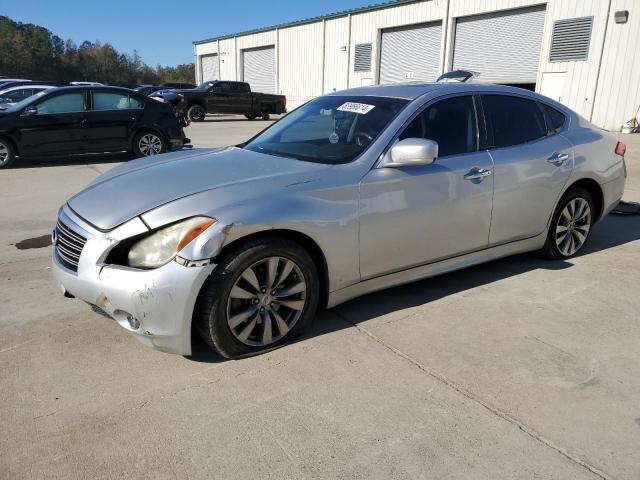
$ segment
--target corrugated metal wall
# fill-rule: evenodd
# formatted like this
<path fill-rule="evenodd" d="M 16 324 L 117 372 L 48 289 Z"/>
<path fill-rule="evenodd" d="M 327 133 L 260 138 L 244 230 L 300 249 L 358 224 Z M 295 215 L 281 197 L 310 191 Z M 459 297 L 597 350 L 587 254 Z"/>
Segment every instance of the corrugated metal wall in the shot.
<path fill-rule="evenodd" d="M 637 113 L 640 101 L 640 2 L 636 0 L 613 0 L 611 7 L 608 23 L 606 39 L 594 105 L 593 122 L 611 130 L 616 130 L 620 128 L 621 124 L 629 120 Z M 614 19 L 615 11 L 629 10 L 629 21 L 625 24 L 615 24 Z"/>
<path fill-rule="evenodd" d="M 610 129 L 619 129 L 623 121 L 631 117 L 640 102 L 640 54 L 637 46 L 640 29 L 640 0 L 498 0 L 426 0 L 419 2 L 367 11 L 324 20 L 204 43 L 195 45 L 195 56 L 220 52 L 220 78 L 232 80 L 241 79 L 240 51 L 246 48 L 275 45 L 277 91 L 288 96 L 288 108 L 292 109 L 317 95 L 345 88 L 377 83 L 379 71 L 381 30 L 390 28 L 444 20 L 439 60 L 442 72 L 452 67 L 455 24 L 458 17 L 546 4 L 546 14 L 537 79 L 537 88 L 542 94 L 557 95 L 563 103 L 603 127 Z M 549 48 L 554 21 L 582 16 L 594 16 L 588 61 L 549 62 Z M 371 43 L 373 47 L 372 67 L 370 72 L 355 72 L 353 63 L 355 44 Z M 618 25 L 613 22 L 613 12 L 617 10 L 630 10 L 629 24 Z M 200 81 L 199 62 L 196 60 L 196 78 Z M 611 19 L 606 23 L 611 1 Z M 605 44 L 605 26 L 608 31 Z"/>
<path fill-rule="evenodd" d="M 323 22 L 314 23 L 295 27 L 279 29 L 279 74 L 280 80 L 279 93 L 287 95 L 288 108 L 299 105 L 314 97 L 322 94 L 323 68 Z"/>

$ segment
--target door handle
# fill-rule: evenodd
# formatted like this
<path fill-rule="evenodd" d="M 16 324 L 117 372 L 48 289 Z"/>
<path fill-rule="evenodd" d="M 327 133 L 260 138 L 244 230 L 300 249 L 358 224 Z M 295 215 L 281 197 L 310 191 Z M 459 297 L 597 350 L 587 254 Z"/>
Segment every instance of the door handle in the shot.
<path fill-rule="evenodd" d="M 472 181 L 475 180 L 481 180 L 488 176 L 492 175 L 492 171 L 487 169 L 477 168 L 478 167 L 471 169 L 468 173 L 464 175 L 464 179 Z"/>
<path fill-rule="evenodd" d="M 565 161 L 569 159 L 569 154 L 565 153 L 555 152 L 549 157 L 548 156 L 547 162 L 556 166 L 561 166 Z"/>

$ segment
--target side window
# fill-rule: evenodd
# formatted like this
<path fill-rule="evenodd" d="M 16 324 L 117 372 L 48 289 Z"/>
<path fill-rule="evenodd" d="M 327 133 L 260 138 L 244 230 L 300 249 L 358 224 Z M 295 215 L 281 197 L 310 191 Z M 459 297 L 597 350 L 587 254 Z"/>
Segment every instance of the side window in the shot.
<path fill-rule="evenodd" d="M 493 134 L 493 148 L 501 148 L 526 143 L 546 136 L 546 128 L 543 113 L 535 101 L 513 96 L 501 95 L 483 95 L 484 110 L 488 125 Z"/>
<path fill-rule="evenodd" d="M 250 93 L 250 89 L 249 84 L 245 83 L 240 83 L 239 85 L 241 94 L 242 93 Z"/>
<path fill-rule="evenodd" d="M 103 92 L 95 91 L 93 94 L 93 111 L 116 110 L 123 110 L 135 108 L 141 108 L 140 102 L 132 98 L 127 94 L 111 92 Z"/>
<path fill-rule="evenodd" d="M 49 114 L 66 113 L 79 112 L 84 110 L 84 92 L 76 92 L 59 95 L 45 100 L 36 106 L 39 114 Z"/>
<path fill-rule="evenodd" d="M 442 100 L 428 107 L 411 122 L 398 138 L 401 140 L 407 138 L 422 138 L 437 141 L 439 148 L 439 156 L 454 155 L 477 151 L 477 128 L 475 110 L 472 96 L 466 95 Z"/>
<path fill-rule="evenodd" d="M 216 90 L 214 90 L 218 93 L 230 93 L 231 89 L 231 88 L 228 82 L 221 82 L 216 85 Z"/>
<path fill-rule="evenodd" d="M 549 106 L 545 104 L 541 104 L 544 110 L 547 118 L 547 129 L 549 134 L 553 133 L 557 133 L 561 131 L 564 126 L 566 120 L 565 115 L 554 108 Z"/>

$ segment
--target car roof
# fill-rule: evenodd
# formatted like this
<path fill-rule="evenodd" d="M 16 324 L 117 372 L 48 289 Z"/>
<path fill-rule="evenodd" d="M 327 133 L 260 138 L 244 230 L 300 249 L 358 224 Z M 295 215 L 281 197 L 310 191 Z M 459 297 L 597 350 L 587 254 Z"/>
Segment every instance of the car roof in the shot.
<path fill-rule="evenodd" d="M 387 85 L 377 85 L 353 88 L 331 93 L 328 95 L 342 96 L 347 95 L 387 97 L 414 100 L 426 94 L 448 94 L 470 92 L 495 92 L 524 94 L 535 95 L 531 91 L 519 88 L 492 84 L 468 83 L 451 82 L 443 83 L 422 83 L 413 82 Z"/>
<path fill-rule="evenodd" d="M 129 94 L 133 92 L 133 93 L 137 93 L 131 89 L 123 87 L 114 86 L 94 85 L 73 85 L 69 86 L 65 86 L 59 87 L 55 92 L 66 91 L 73 91 L 86 90 L 88 89 L 96 91 L 105 90 L 113 91 L 114 90 Z"/>

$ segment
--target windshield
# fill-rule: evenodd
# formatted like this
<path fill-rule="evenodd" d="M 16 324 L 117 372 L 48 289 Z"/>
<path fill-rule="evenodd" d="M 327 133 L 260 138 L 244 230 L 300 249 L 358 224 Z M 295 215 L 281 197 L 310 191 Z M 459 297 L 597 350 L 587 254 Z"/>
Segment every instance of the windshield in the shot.
<path fill-rule="evenodd" d="M 328 96 L 318 98 L 295 110 L 250 141 L 244 148 L 252 151 L 319 163 L 332 164 L 348 163 L 361 154 L 409 101 L 403 99 L 367 96 Z"/>

